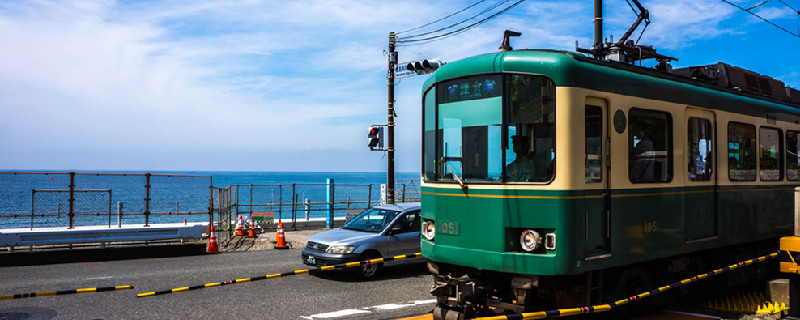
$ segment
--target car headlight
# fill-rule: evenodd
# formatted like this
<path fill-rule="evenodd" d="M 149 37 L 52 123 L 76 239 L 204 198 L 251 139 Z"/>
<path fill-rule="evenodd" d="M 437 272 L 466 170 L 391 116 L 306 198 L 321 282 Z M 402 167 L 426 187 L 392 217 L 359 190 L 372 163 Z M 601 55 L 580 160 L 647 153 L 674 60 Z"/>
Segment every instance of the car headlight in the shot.
<path fill-rule="evenodd" d="M 425 238 L 430 241 L 433 241 L 435 236 L 435 223 L 430 220 L 426 220 L 422 225 L 422 233 Z"/>
<path fill-rule="evenodd" d="M 335 246 L 330 246 L 326 251 L 327 253 L 336 254 L 348 254 L 353 252 L 355 248 L 355 246 L 343 245 L 333 245 Z"/>
<path fill-rule="evenodd" d="M 542 239 L 539 233 L 530 229 L 526 229 L 528 230 L 523 231 L 520 238 L 520 243 L 523 250 L 530 252 L 537 250 L 541 245 Z"/>

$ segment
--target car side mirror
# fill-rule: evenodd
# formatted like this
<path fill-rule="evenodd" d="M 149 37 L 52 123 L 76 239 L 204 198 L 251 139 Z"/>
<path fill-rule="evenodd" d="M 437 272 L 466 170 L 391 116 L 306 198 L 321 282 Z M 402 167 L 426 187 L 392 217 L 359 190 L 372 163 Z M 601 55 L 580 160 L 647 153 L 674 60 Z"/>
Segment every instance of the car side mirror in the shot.
<path fill-rule="evenodd" d="M 398 234 L 403 232 L 403 228 L 398 226 L 393 226 L 389 231 L 389 235 L 393 235 Z"/>

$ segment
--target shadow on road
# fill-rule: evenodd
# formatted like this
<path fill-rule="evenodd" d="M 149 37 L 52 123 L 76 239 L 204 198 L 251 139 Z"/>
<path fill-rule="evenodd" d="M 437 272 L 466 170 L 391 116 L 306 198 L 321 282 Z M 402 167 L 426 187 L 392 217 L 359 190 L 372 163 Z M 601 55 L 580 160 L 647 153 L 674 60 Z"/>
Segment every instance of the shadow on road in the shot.
<path fill-rule="evenodd" d="M 372 279 L 366 280 L 359 278 L 352 268 L 322 272 L 313 276 L 323 279 L 344 282 L 353 282 L 376 281 L 391 279 L 399 279 L 426 276 L 430 275 L 426 265 L 424 262 L 382 267 Z"/>

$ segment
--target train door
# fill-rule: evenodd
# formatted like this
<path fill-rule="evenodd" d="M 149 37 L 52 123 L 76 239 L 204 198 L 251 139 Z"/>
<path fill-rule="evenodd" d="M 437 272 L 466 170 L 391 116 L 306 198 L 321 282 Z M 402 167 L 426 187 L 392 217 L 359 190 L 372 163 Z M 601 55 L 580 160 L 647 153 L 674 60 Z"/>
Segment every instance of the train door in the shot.
<path fill-rule="evenodd" d="M 685 228 L 685 238 L 687 242 L 712 239 L 717 235 L 717 215 L 716 200 L 717 186 L 716 162 L 714 158 L 716 145 L 715 127 L 716 123 L 714 112 L 688 107 L 686 111 L 686 122 L 687 137 L 684 142 L 687 150 L 686 154 L 687 172 L 681 174 L 688 176 L 687 183 L 688 191 L 684 196 Z"/>
<path fill-rule="evenodd" d="M 609 253 L 609 221 L 610 217 L 609 206 L 608 145 L 608 130 L 607 103 L 602 99 L 587 97 L 585 107 L 585 188 L 586 194 L 584 212 L 585 234 L 584 252 L 586 259 L 602 257 Z"/>

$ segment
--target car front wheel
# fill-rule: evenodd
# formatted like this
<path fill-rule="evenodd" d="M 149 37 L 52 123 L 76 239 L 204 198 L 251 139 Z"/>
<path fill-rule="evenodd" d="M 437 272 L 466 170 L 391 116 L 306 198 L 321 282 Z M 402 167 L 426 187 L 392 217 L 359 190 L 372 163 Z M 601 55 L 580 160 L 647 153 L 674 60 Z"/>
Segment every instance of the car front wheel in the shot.
<path fill-rule="evenodd" d="M 371 263 L 369 264 L 361 264 L 359 267 L 355 268 L 356 273 L 358 277 L 364 280 L 372 279 L 375 276 L 382 265 L 381 263 Z M 361 256 L 360 261 L 364 261 L 367 260 L 380 258 L 380 255 L 376 253 L 369 253 Z"/>

